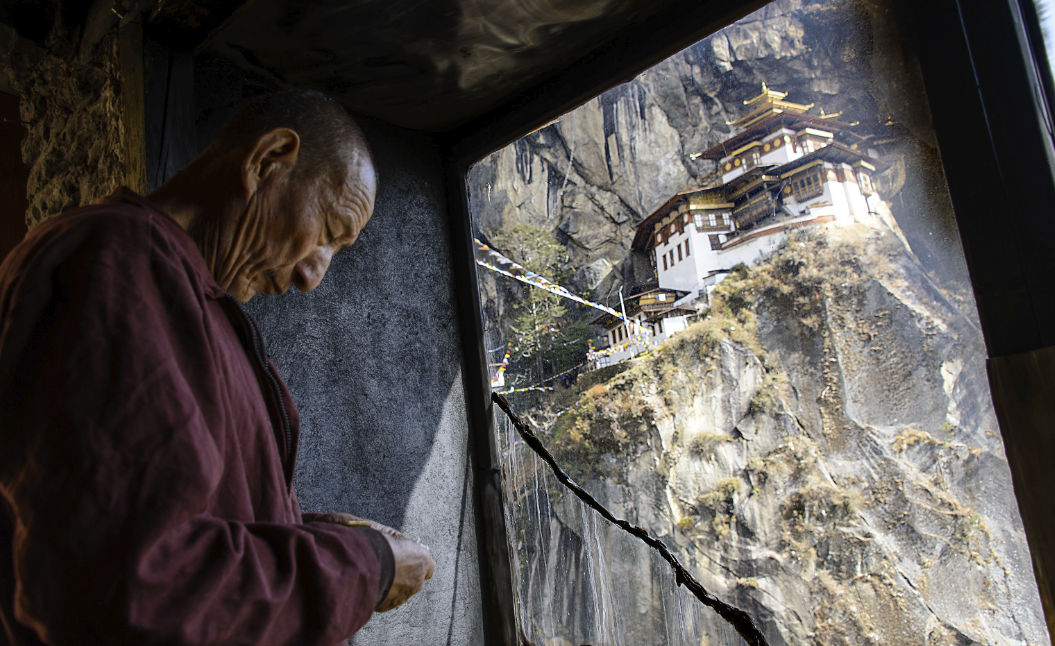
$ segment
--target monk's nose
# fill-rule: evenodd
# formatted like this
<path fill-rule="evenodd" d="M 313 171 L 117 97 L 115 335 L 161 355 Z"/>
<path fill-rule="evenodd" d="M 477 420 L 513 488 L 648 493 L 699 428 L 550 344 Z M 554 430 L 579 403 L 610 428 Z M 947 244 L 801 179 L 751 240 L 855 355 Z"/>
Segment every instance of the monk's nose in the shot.
<path fill-rule="evenodd" d="M 307 292 L 313 290 L 322 280 L 330 265 L 333 253 L 332 247 L 318 247 L 310 256 L 295 265 L 293 274 L 293 284 L 301 291 Z"/>

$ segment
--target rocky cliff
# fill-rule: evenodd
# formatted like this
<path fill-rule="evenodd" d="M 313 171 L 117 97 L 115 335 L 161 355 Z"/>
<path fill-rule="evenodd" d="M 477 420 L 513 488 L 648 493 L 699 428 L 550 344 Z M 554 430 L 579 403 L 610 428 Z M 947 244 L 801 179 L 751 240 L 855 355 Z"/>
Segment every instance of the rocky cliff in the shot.
<path fill-rule="evenodd" d="M 637 224 L 675 193 L 707 182 L 714 164 L 692 156 L 730 136 L 730 122 L 744 114 L 742 101 L 758 94 L 762 83 L 789 93 L 788 100 L 817 104 L 813 112 L 842 113 L 842 120 L 859 122 L 858 132 L 874 135 L 872 143 L 881 156 L 880 189 L 917 254 L 937 276 L 965 278 L 966 274 L 915 63 L 897 39 L 898 28 L 881 0 L 779 0 L 656 66 L 630 82 L 610 90 L 547 127 L 526 136 L 473 166 L 468 178 L 472 214 L 477 232 L 488 241 L 520 222 L 554 232 L 570 251 L 570 285 L 580 292 L 606 301 L 619 286 L 632 286 L 653 277 L 649 262 L 628 252 Z M 516 293 L 486 274 L 482 279 L 484 310 L 498 327 Z"/>
<path fill-rule="evenodd" d="M 755 616 L 772 644 L 875 645 L 1046 644 L 1048 639 L 994 413 L 989 403 L 980 331 L 970 317 L 966 294 L 935 285 L 896 236 L 862 226 L 799 235 L 762 265 L 738 268 L 714 293 L 710 314 L 650 355 L 622 364 L 615 376 L 586 377 L 578 389 L 565 393 L 575 405 L 548 430 L 547 439 L 575 477 L 612 509 L 662 537 L 698 573 L 706 588 Z M 639 611 L 642 620 L 625 622 L 643 634 L 617 643 L 740 643 L 706 634 L 669 639 L 653 626 L 665 594 L 646 559 L 621 567 L 630 578 L 610 602 L 614 608 Z M 525 586 L 561 588 L 567 579 L 547 574 L 541 563 L 580 544 L 565 537 L 563 546 L 523 551 Z M 550 486 L 542 519 L 546 535 L 566 533 L 582 512 L 566 494 Z M 605 526 L 595 531 L 610 564 L 627 558 L 619 530 Z M 527 614 L 552 611 L 549 605 L 537 602 Z"/>
<path fill-rule="evenodd" d="M 1048 640 L 984 371 L 985 354 L 923 92 L 911 53 L 902 50 L 892 14 L 881 0 L 779 0 L 478 163 L 469 174 L 471 205 L 477 233 L 490 241 L 520 223 L 551 231 L 570 253 L 569 286 L 600 301 L 655 277 L 648 261 L 628 252 L 636 225 L 676 192 L 708 182 L 714 167 L 692 155 L 721 141 L 763 83 L 858 125 L 879 157 L 879 190 L 894 216 L 888 227 L 835 229 L 794 238 L 775 256 L 755 267 L 737 269 L 717 290 L 709 314 L 658 351 L 604 372 L 582 374 L 576 387 L 547 395 L 522 395 L 512 402 L 537 423 L 574 475 L 618 514 L 657 533 L 695 569 L 709 589 L 755 616 L 773 644 L 1048 644 Z M 650 555 L 628 545 L 618 531 L 592 521 L 580 505 L 540 473 L 533 459 L 509 445 L 510 522 L 521 585 L 522 620 L 538 644 L 735 644 L 739 640 L 697 614 Z M 484 273 L 480 290 L 492 348 L 504 344 L 510 308 L 524 289 Z"/>

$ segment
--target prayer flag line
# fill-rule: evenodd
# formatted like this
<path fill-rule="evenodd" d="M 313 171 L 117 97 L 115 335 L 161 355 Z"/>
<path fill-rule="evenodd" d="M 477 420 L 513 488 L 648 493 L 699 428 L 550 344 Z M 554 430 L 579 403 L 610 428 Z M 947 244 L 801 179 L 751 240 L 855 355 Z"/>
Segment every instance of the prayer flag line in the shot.
<path fill-rule="evenodd" d="M 494 391 L 500 394 L 507 394 L 525 392 L 529 391 L 550 392 L 554 390 L 554 387 L 532 386 L 526 386 L 528 387 L 516 388 L 503 391 Z"/>
<path fill-rule="evenodd" d="M 602 304 L 584 298 L 575 294 L 566 288 L 551 282 L 542 276 L 529 270 L 501 254 L 474 238 L 476 249 L 475 258 L 477 264 L 498 273 L 535 287 L 602 311 L 623 321 L 635 330 L 641 327 L 637 321 L 625 316 L 621 312 Z"/>

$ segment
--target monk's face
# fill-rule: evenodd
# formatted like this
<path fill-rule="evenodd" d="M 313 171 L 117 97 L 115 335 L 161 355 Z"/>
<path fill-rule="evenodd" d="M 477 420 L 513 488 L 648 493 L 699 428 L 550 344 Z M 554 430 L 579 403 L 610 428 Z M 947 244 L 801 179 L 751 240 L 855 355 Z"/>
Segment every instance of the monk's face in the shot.
<path fill-rule="evenodd" d="M 229 265 L 230 269 L 220 281 L 235 298 L 244 303 L 258 293 L 282 294 L 293 285 L 304 292 L 314 289 L 323 278 L 335 253 L 354 242 L 372 213 L 376 188 L 375 171 L 367 155 L 352 155 L 345 173 L 325 172 L 309 176 L 286 171 L 283 167 L 262 171 L 258 182 L 248 199 L 231 247 L 239 260 Z"/>

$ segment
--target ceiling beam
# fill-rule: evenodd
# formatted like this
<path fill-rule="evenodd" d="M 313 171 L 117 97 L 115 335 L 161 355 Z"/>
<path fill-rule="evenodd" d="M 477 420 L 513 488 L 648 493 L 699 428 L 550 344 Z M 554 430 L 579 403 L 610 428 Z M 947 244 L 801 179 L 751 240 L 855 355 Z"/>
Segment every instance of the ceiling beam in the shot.
<path fill-rule="evenodd" d="M 703 38 L 767 4 L 767 0 L 685 0 L 622 30 L 601 45 L 534 86 L 468 123 L 440 135 L 440 139 L 453 162 L 465 168 L 488 154 L 549 123 L 614 86 L 630 80 L 642 72 Z M 662 42 L 657 43 L 657 35 L 662 35 Z"/>
<path fill-rule="evenodd" d="M 212 35 L 218 31 L 240 10 L 252 4 L 253 0 L 168 0 L 163 2 L 154 0 L 153 6 L 144 10 L 145 28 L 146 34 L 155 41 L 177 51 L 193 51 L 208 41 Z"/>

